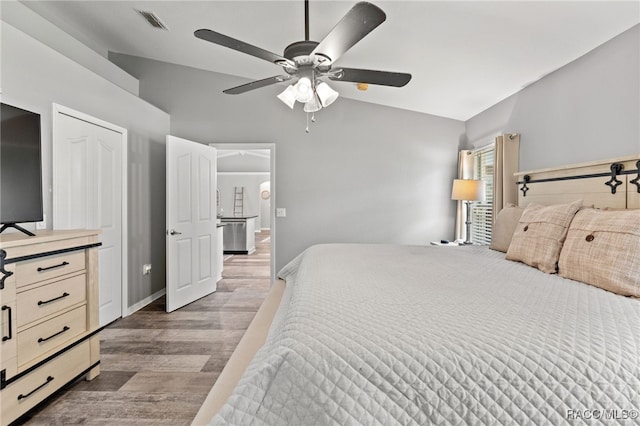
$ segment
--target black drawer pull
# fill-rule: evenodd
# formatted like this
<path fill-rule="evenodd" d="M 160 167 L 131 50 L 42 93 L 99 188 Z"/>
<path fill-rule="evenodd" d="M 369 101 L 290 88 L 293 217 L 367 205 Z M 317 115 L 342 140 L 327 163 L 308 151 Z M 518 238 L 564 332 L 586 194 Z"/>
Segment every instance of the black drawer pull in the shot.
<path fill-rule="evenodd" d="M 38 339 L 38 343 L 41 343 L 51 339 L 71 329 L 67 326 L 64 326 L 62 330 L 48 337 L 44 338 L 40 338 Z"/>
<path fill-rule="evenodd" d="M 30 397 L 33 394 L 41 389 L 55 379 L 53 378 L 55 377 L 49 376 L 46 378 L 46 382 L 42 384 L 30 392 L 25 395 L 23 394 L 18 395 L 17 399 L 20 400 Z"/>
<path fill-rule="evenodd" d="M 69 262 L 65 261 L 62 262 L 62 263 L 55 265 L 47 267 L 38 267 L 36 271 L 41 272 L 69 265 Z"/>
<path fill-rule="evenodd" d="M 8 310 L 8 326 L 9 332 L 8 336 L 3 336 L 2 339 L 3 342 L 11 339 L 12 337 L 12 311 L 10 306 L 4 305 L 3 305 L 1 309 L 3 311 Z"/>
<path fill-rule="evenodd" d="M 64 298 L 70 295 L 69 293 L 65 292 L 60 296 L 46 301 L 38 301 L 37 305 L 39 306 L 53 302 Z"/>

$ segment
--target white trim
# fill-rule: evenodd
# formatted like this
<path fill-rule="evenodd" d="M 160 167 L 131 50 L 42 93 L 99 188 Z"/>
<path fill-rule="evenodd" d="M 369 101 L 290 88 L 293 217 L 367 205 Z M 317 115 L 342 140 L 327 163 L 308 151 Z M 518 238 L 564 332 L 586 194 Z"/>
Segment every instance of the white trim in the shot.
<path fill-rule="evenodd" d="M 276 208 L 276 165 L 275 161 L 276 155 L 276 143 L 212 143 L 208 145 L 217 148 L 215 149 L 224 150 L 234 149 L 243 150 L 268 149 L 270 152 L 270 170 L 269 174 L 271 183 L 270 188 L 271 193 L 270 214 L 270 272 L 271 284 L 275 283 L 276 277 L 276 216 L 275 212 Z M 255 174 L 262 174 L 267 172 L 255 172 Z M 219 172 L 220 175 L 225 172 Z M 235 172 L 227 172 L 230 173 L 237 173 Z"/>
<path fill-rule="evenodd" d="M 492 149 L 495 150 L 495 141 L 494 141 L 480 147 L 475 148 L 472 150 L 471 151 L 472 155 L 474 155 L 480 152 L 487 151 Z"/>
<path fill-rule="evenodd" d="M 166 294 L 166 288 L 164 288 L 153 294 L 138 302 L 132 306 L 128 308 L 125 316 L 123 313 L 123 317 L 128 316 L 147 306 L 148 305 Z"/>
<path fill-rule="evenodd" d="M 220 150 L 225 152 L 218 152 L 218 158 L 225 158 L 239 155 L 242 156 L 247 155 L 265 159 L 270 158 L 270 154 L 264 154 L 255 150 L 237 150 L 233 149 L 231 150 L 224 149 Z"/>
<path fill-rule="evenodd" d="M 52 188 L 55 188 L 55 173 L 53 173 L 53 168 L 57 161 L 57 151 L 55 141 L 56 130 L 58 114 L 63 114 L 116 132 L 122 134 L 122 186 L 121 190 L 122 198 L 122 218 L 121 243 L 122 251 L 122 273 L 121 280 L 122 284 L 121 293 L 121 311 L 123 318 L 128 310 L 128 206 L 127 202 L 128 198 L 128 159 L 127 155 L 128 149 L 128 130 L 124 128 L 89 115 L 72 109 L 59 104 L 53 103 L 52 108 L 53 112 L 52 119 Z M 53 203 L 53 208 L 52 213 L 56 211 L 57 201 L 56 191 L 53 191 L 52 199 Z M 55 217 L 50 218 L 53 229 Z"/>

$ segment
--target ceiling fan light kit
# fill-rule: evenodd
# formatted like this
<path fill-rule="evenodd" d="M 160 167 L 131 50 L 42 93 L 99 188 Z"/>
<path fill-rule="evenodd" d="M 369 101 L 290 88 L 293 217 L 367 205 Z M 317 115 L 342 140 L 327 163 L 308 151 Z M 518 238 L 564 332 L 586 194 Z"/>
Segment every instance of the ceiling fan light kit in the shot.
<path fill-rule="evenodd" d="M 348 50 L 386 20 L 386 15 L 379 7 L 367 2 L 360 2 L 353 6 L 320 43 L 309 40 L 308 0 L 305 0 L 305 40 L 292 43 L 286 47 L 282 56 L 208 29 L 199 29 L 193 33 L 197 38 L 241 52 L 270 62 L 280 66 L 286 74 L 255 81 L 222 91 L 226 94 L 238 94 L 294 79 L 293 83 L 276 97 L 293 110 L 296 101 L 304 103 L 304 111 L 313 113 L 332 104 L 340 95 L 320 78 L 327 78 L 331 80 L 363 84 L 373 84 L 394 87 L 403 87 L 411 80 L 411 74 L 372 70 L 339 67 L 333 68 L 334 63 Z"/>
<path fill-rule="evenodd" d="M 331 88 L 328 84 L 320 80 L 315 80 L 313 84 L 311 79 L 307 77 L 301 77 L 297 83 L 289 86 L 281 93 L 277 97 L 290 108 L 293 109 L 296 101 L 300 102 L 305 104 L 303 108 L 305 112 L 316 112 L 323 108 L 332 104 L 338 98 L 339 93 Z"/>

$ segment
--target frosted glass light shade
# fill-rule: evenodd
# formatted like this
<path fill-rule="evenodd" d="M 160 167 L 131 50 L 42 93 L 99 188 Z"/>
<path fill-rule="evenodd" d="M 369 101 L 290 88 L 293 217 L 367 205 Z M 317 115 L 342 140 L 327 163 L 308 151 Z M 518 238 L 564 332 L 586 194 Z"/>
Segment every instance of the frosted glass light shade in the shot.
<path fill-rule="evenodd" d="M 305 112 L 316 112 L 323 108 L 322 107 L 321 103 L 317 95 L 314 94 L 314 96 L 312 96 L 311 100 L 305 103 L 304 108 L 303 108 Z"/>
<path fill-rule="evenodd" d="M 339 93 L 331 88 L 328 84 L 324 82 L 320 82 L 320 83 L 316 85 L 316 92 L 318 96 L 323 107 L 326 107 L 332 104 L 338 97 Z"/>
<path fill-rule="evenodd" d="M 292 109 L 294 108 L 294 105 L 296 101 L 295 93 L 295 89 L 290 85 L 282 92 L 277 96 L 280 100 Z"/>
<path fill-rule="evenodd" d="M 451 196 L 452 200 L 475 201 L 483 201 L 485 197 L 485 189 L 484 182 L 480 180 L 464 179 L 455 179 L 453 182 L 452 192 Z"/>
<path fill-rule="evenodd" d="M 309 101 L 313 96 L 313 90 L 310 79 L 306 77 L 301 77 L 298 81 L 294 86 L 296 99 L 298 102 L 305 103 Z"/>

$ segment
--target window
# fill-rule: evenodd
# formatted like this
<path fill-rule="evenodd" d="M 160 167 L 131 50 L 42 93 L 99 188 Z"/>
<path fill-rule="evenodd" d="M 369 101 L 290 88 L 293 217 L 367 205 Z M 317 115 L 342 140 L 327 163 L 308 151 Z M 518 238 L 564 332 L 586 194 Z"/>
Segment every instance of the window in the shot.
<path fill-rule="evenodd" d="M 473 202 L 471 206 L 472 225 L 471 227 L 472 241 L 476 244 L 487 245 L 491 244 L 493 214 L 492 216 L 493 196 L 494 154 L 495 149 L 494 143 L 488 146 L 477 150 L 473 152 L 474 164 L 473 168 L 474 172 L 473 178 L 485 181 L 485 201 Z"/>

